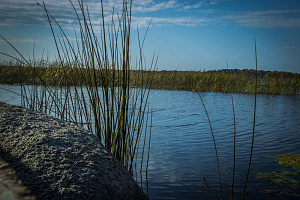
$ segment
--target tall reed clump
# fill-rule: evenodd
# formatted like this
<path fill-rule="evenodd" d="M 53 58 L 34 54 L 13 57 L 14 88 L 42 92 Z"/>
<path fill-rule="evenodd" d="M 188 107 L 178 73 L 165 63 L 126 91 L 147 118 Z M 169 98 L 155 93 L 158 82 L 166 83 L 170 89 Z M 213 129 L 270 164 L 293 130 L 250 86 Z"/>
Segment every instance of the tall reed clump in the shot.
<path fill-rule="evenodd" d="M 23 104 L 28 107 L 50 113 L 54 113 L 60 119 L 82 125 L 93 132 L 105 146 L 128 170 L 132 174 L 138 174 L 136 166 L 139 159 L 140 165 L 140 172 L 141 178 L 143 172 L 147 173 L 150 145 L 151 127 L 147 125 L 149 117 L 148 100 L 152 80 L 150 76 L 145 77 L 142 72 L 139 76 L 139 88 L 132 88 L 130 82 L 132 70 L 130 55 L 131 12 L 132 2 L 128 0 L 123 1 L 122 13 L 117 15 L 118 21 L 114 20 L 114 12 L 110 24 L 105 24 L 103 4 L 101 0 L 102 19 L 98 37 L 91 21 L 87 4 L 79 0 L 77 6 L 70 1 L 78 21 L 79 32 L 75 31 L 76 39 L 76 45 L 72 44 L 60 25 L 44 4 L 38 4 L 45 12 L 52 32 L 58 55 L 55 67 L 48 66 L 47 75 L 34 74 L 42 85 L 42 89 L 38 89 L 36 86 L 22 87 Z M 139 59 L 134 69 L 145 71 L 146 67 L 142 50 L 144 41 L 139 41 L 140 53 Z M 15 49 L 21 58 L 14 58 L 33 71 L 36 67 L 29 62 Z M 146 170 L 142 170 L 144 155 L 148 155 Z M 152 65 L 146 70 L 152 70 L 156 64 L 156 60 L 153 55 Z M 4 40 L 14 48 L 5 38 L 1 36 Z"/>

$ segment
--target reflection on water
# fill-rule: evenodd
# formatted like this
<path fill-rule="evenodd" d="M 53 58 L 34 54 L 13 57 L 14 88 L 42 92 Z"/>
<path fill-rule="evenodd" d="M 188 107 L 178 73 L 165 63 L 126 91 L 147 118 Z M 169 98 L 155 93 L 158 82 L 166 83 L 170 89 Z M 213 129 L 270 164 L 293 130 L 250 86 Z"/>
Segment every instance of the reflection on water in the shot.
<path fill-rule="evenodd" d="M 21 106 L 21 99 L 19 94 L 21 93 L 21 86 L 13 85 L 1 85 L 0 83 L 0 101 L 8 103 L 15 105 Z M 9 92 L 10 91 L 12 92 Z"/>
<path fill-rule="evenodd" d="M 219 199 L 219 187 L 216 158 L 210 128 L 203 108 L 197 93 L 181 91 L 165 91 L 153 90 L 150 94 L 150 107 L 153 113 L 151 148 L 148 174 L 149 194 L 151 199 L 201 199 L 201 191 L 202 177 L 206 178 L 215 199 Z M 255 178 L 259 172 L 278 170 L 278 165 L 272 157 L 277 154 L 292 153 L 299 153 L 300 137 L 300 97 L 286 96 L 257 95 L 257 110 L 255 142 L 249 182 L 247 188 L 246 199 L 267 199 L 260 191 L 269 186 L 263 181 Z M 224 199 L 229 199 L 231 194 L 233 154 L 233 115 L 230 94 L 212 93 L 201 93 L 207 108 L 214 132 L 218 150 Z M 234 195 L 237 200 L 241 198 L 247 171 L 252 132 L 254 96 L 245 94 L 233 94 L 236 120 L 236 170 Z M 0 100 L 13 104 L 20 105 L 20 100 L 18 96 L 8 93 L 0 88 Z M 15 91 L 21 90 L 16 86 L 9 86 L 1 85 Z M 204 199 L 209 198 L 208 190 L 204 187 Z"/>

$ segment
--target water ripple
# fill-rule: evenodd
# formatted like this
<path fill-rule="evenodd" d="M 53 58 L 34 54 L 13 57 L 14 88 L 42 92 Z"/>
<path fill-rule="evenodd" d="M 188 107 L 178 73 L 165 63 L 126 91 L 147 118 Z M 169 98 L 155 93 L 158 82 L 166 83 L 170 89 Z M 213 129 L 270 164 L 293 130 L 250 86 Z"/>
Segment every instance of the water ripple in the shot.
<path fill-rule="evenodd" d="M 211 131 L 205 111 L 197 93 L 180 91 L 167 91 L 153 90 L 150 94 L 149 100 L 153 118 L 152 136 L 148 175 L 150 199 L 201 199 L 201 183 L 203 176 L 208 182 L 215 198 L 219 198 L 219 187 L 215 149 Z M 250 179 L 248 185 L 248 199 L 265 199 L 264 195 L 259 192 L 265 185 L 255 179 L 256 173 L 268 170 L 277 169 L 276 161 L 272 157 L 277 154 L 290 153 L 299 153 L 300 139 L 300 97 L 257 95 L 257 110 L 253 156 L 253 161 L 251 167 Z M 212 93 L 200 93 L 203 99 L 211 121 L 218 152 L 225 199 L 229 199 L 231 192 L 231 181 L 232 175 L 234 130 L 232 106 L 230 94 Z M 236 122 L 236 156 L 235 197 L 240 199 L 247 170 L 252 138 L 254 95 L 233 94 Z M 6 95 L 1 91 L 0 100 L 10 102 L 18 97 Z M 204 197 L 209 199 L 209 195 L 205 187 Z M 15 90 L 14 86 L 5 86 Z"/>

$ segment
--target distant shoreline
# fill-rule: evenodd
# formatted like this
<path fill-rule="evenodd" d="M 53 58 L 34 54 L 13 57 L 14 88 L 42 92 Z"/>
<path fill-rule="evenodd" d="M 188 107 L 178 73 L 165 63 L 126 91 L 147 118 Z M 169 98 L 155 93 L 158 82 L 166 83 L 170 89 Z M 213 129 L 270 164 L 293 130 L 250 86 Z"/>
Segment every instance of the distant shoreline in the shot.
<path fill-rule="evenodd" d="M 223 70 L 203 71 L 160 71 L 154 76 L 153 89 L 181 90 L 199 92 L 211 92 L 232 93 L 255 94 L 255 77 L 256 73 L 255 70 L 247 69 L 242 70 L 236 69 L 221 69 Z M 260 70 L 257 72 L 258 80 L 257 93 L 260 94 L 283 95 L 299 95 L 300 91 L 300 74 L 287 72 L 271 71 L 266 71 Z"/>
<path fill-rule="evenodd" d="M 143 85 L 152 89 L 167 90 L 178 90 L 198 92 L 210 92 L 235 93 L 254 94 L 255 90 L 255 70 L 249 69 L 245 69 L 241 70 L 237 69 L 221 69 L 223 70 L 205 71 L 166 71 L 168 70 L 156 71 L 130 70 L 130 87 L 141 87 L 141 81 L 145 82 Z M 67 85 L 85 85 L 85 80 L 80 78 L 82 77 L 78 70 L 69 66 L 64 66 L 59 68 L 54 66 L 48 67 L 39 67 L 31 68 L 14 65 L 0 65 L 0 84 L 7 84 L 11 85 L 16 84 L 43 85 L 41 84 L 51 85 L 64 86 L 67 78 Z M 258 70 L 258 80 L 257 93 L 260 94 L 283 95 L 300 95 L 300 74 L 280 71 L 268 71 Z M 117 77 L 114 81 L 117 86 L 122 79 L 122 73 L 115 71 L 118 73 Z M 98 69 L 95 72 L 95 76 L 99 76 L 102 70 Z M 97 86 L 101 86 L 100 82 Z"/>

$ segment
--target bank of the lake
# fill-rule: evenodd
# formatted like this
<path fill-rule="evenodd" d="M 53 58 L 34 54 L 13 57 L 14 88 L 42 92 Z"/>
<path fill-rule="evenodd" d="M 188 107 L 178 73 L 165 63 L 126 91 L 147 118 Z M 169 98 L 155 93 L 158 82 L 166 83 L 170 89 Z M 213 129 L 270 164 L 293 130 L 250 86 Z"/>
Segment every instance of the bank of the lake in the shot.
<path fill-rule="evenodd" d="M 142 80 L 148 88 L 150 84 L 152 89 L 169 90 L 197 91 L 202 92 L 242 93 L 247 94 L 253 94 L 255 90 L 255 70 L 251 70 L 245 69 L 241 70 L 237 69 L 222 69 L 224 70 L 206 71 L 151 71 L 131 70 L 130 83 L 132 87 L 136 86 L 140 87 Z M 56 63 L 52 63 L 44 66 L 40 64 L 33 68 L 25 67 L 15 64 L 2 64 L 0 67 L 0 84 L 12 84 L 61 85 L 84 85 L 86 80 L 81 79 L 83 72 L 69 64 L 61 67 Z M 300 91 L 300 74 L 288 72 L 274 71 L 266 71 L 258 70 L 258 80 L 257 93 L 262 94 L 266 94 L 295 95 L 299 95 Z M 105 71 L 109 78 L 111 73 L 115 73 L 116 76 L 114 81 L 116 85 L 120 84 L 122 79 L 122 73 L 120 72 Z M 103 72 L 101 69 L 95 71 L 95 76 L 100 77 Z M 102 82 L 97 82 L 98 86 L 102 86 Z M 83 73 L 92 73 L 87 71 Z"/>
<path fill-rule="evenodd" d="M 221 69 L 223 70 L 207 71 L 165 71 L 155 72 L 153 79 L 153 88 L 159 89 L 176 90 L 207 92 L 238 93 L 249 94 L 254 94 L 255 90 L 255 78 L 256 74 L 255 70 L 250 70 L 246 69 L 242 70 L 236 69 Z M 260 70 L 256 73 L 258 77 L 257 94 L 269 94 L 292 95 L 296 95 L 300 93 L 300 74 L 287 72 L 271 71 L 266 71 Z"/>

